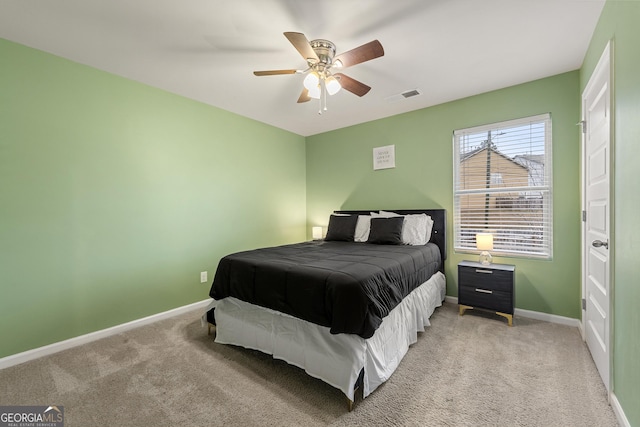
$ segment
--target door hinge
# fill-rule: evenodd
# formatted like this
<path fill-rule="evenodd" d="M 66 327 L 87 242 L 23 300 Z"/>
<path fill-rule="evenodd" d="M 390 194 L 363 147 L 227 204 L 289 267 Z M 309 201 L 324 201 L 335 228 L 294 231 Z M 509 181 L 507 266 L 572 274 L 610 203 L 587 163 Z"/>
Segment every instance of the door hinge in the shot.
<path fill-rule="evenodd" d="M 583 210 L 582 213 L 582 221 L 585 222 L 586 222 L 586 210 Z"/>
<path fill-rule="evenodd" d="M 584 298 L 583 297 L 581 301 L 582 305 L 582 309 L 585 310 L 586 310 L 586 299 Z"/>
<path fill-rule="evenodd" d="M 582 120 L 575 124 L 581 126 L 582 132 L 584 134 L 586 134 L 587 127 L 587 123 L 586 120 Z"/>

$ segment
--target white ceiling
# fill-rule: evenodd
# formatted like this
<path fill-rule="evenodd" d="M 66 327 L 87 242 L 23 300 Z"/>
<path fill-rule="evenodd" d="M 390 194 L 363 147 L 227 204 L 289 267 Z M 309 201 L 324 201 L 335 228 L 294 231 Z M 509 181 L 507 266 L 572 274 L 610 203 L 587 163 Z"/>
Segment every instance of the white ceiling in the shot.
<path fill-rule="evenodd" d="M 589 42 L 605 0 L 226 0 L 1 0 L 0 5 L 0 37 L 42 50 L 306 136 L 398 114 L 580 68 Z M 255 77 L 253 70 L 305 68 L 306 62 L 283 35 L 285 31 L 303 32 L 309 40 L 322 38 L 334 41 L 338 54 L 375 39 L 379 39 L 385 50 L 385 56 L 342 70 L 347 75 L 373 87 L 362 99 L 344 90 L 328 99 L 328 111 L 319 116 L 317 100 L 297 105 L 304 75 L 290 75 Z M 392 103 L 387 98 L 417 88 L 422 95 Z"/>

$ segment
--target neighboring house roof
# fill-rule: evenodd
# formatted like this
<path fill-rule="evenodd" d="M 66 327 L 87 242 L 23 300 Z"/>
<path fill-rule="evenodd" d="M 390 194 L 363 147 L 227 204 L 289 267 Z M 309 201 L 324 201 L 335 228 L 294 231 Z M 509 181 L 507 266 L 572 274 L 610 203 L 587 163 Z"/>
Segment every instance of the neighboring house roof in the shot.
<path fill-rule="evenodd" d="M 544 155 L 517 155 L 512 160 L 528 168 L 544 165 Z"/>
<path fill-rule="evenodd" d="M 485 144 L 473 150 L 469 151 L 465 153 L 461 153 L 460 158 L 461 163 L 487 150 L 488 148 Z M 529 165 L 524 162 L 520 162 L 515 159 L 503 154 L 498 150 L 492 147 L 489 147 L 492 153 L 498 154 L 505 159 L 512 162 L 525 169 L 529 171 Z M 515 158 L 520 157 L 519 155 Z"/>
<path fill-rule="evenodd" d="M 544 155 L 516 155 L 513 160 L 517 163 L 528 169 L 529 173 L 529 184 L 532 186 L 540 186 L 544 184 L 545 177 L 544 174 Z"/>

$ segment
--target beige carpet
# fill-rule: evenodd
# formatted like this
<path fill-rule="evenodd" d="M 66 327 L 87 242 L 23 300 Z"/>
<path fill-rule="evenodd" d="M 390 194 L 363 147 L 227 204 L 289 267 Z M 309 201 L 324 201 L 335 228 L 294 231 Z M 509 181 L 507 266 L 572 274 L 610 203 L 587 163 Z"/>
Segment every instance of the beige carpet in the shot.
<path fill-rule="evenodd" d="M 435 311 L 431 327 L 421 334 L 391 379 L 363 401 L 358 401 L 353 412 L 347 412 L 346 399 L 339 391 L 287 364 L 257 352 L 214 343 L 200 323 L 200 312 L 194 312 L 0 371 L 0 405 L 64 405 L 67 426 L 301 426 L 320 425 L 343 426 L 616 426 L 616 421 L 593 363 L 577 329 L 523 318 L 516 318 L 514 328 L 507 327 L 505 319 L 482 313 L 457 314 L 457 306 L 446 304 Z"/>

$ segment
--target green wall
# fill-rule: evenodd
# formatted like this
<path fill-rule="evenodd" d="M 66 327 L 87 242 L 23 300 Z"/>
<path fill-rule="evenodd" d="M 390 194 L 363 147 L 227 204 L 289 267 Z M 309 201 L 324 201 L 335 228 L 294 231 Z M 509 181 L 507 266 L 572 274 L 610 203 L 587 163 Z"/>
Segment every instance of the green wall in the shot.
<path fill-rule="evenodd" d="M 613 267 L 613 319 L 614 330 L 612 342 L 613 350 L 613 392 L 620 403 L 631 426 L 640 426 L 640 333 L 640 293 L 638 261 L 640 257 L 638 214 L 640 210 L 640 198 L 637 193 L 640 186 L 639 166 L 640 162 L 640 50 L 638 46 L 640 39 L 640 1 L 610 1 L 606 3 L 588 50 L 581 72 L 581 88 L 585 87 L 608 41 L 613 39 L 613 101 L 614 133 L 612 155 L 614 164 L 613 175 L 614 184 L 613 197 L 613 229 L 612 244 L 614 260 Z"/>
<path fill-rule="evenodd" d="M 220 257 L 235 250 L 303 240 L 306 235 L 305 143 L 303 137 L 178 96 L 0 39 L 0 265 L 0 358 L 208 298 L 209 284 L 200 284 L 200 271 L 208 271 L 211 279 Z"/>
<path fill-rule="evenodd" d="M 529 260 L 518 258 L 494 258 L 494 262 L 516 264 L 516 307 L 573 318 L 580 318 L 580 249 L 579 136 L 579 72 L 575 71 L 556 76 L 404 114 L 314 136 L 307 137 L 307 203 L 308 227 L 327 224 L 331 210 L 338 209 L 446 208 L 448 215 L 448 223 L 453 225 L 453 152 L 452 133 L 458 129 L 549 112 L 552 116 L 553 142 L 553 171 L 554 255 L 552 260 Z M 476 259 L 477 255 L 453 252 L 451 226 L 447 238 L 449 243 L 446 267 L 448 295 L 457 295 L 457 263 L 464 259 Z M 372 148 L 395 144 L 396 168 L 374 171 L 372 167 Z"/>

